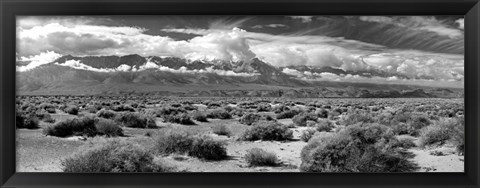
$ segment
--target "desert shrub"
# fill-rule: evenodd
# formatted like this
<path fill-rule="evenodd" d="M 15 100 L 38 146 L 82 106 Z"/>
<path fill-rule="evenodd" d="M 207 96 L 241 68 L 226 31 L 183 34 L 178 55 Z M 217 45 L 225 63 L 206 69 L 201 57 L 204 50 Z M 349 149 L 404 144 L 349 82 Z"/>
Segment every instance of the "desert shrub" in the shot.
<path fill-rule="evenodd" d="M 196 112 L 193 113 L 192 116 L 193 119 L 200 122 L 208 122 L 207 116 L 204 113 L 196 111 Z"/>
<path fill-rule="evenodd" d="M 433 124 L 422 129 L 420 135 L 420 140 L 419 144 L 422 148 L 423 147 L 434 144 L 439 144 L 441 145 L 452 138 L 453 133 L 457 132 L 454 130 L 458 130 L 458 127 L 462 127 L 462 122 L 457 119 L 453 119 L 443 118 L 439 120 L 434 122 Z"/>
<path fill-rule="evenodd" d="M 257 105 L 257 111 L 260 112 L 268 112 L 272 110 L 272 108 L 270 104 L 262 103 L 261 103 Z"/>
<path fill-rule="evenodd" d="M 156 128 L 156 124 L 154 118 L 150 116 L 139 114 L 141 113 L 124 112 L 122 113 L 118 113 L 115 117 L 115 121 L 116 121 L 122 124 L 122 126 L 134 128 Z"/>
<path fill-rule="evenodd" d="M 115 121 L 107 119 L 101 118 L 99 118 L 95 124 L 97 134 L 104 135 L 110 137 L 119 136 L 123 136 L 123 130 Z"/>
<path fill-rule="evenodd" d="M 244 157 L 249 166 L 275 166 L 278 164 L 278 160 L 277 156 L 273 153 L 268 152 L 263 150 L 259 148 L 253 148 L 249 150 L 248 150 Z"/>
<path fill-rule="evenodd" d="M 307 142 L 310 140 L 317 131 L 314 129 L 310 128 L 305 130 L 303 130 L 301 135 L 300 138 L 302 141 Z"/>
<path fill-rule="evenodd" d="M 464 118 L 462 117 L 458 119 L 458 121 L 457 125 L 452 128 L 451 139 L 456 148 L 456 151 L 458 155 L 463 155 L 465 151 L 464 152 L 465 142 L 465 125 Z"/>
<path fill-rule="evenodd" d="M 317 117 L 322 118 L 327 118 L 329 113 L 329 111 L 325 109 L 322 108 L 317 110 L 316 109 L 315 113 Z"/>
<path fill-rule="evenodd" d="M 293 117 L 293 123 L 297 126 L 303 126 L 301 127 L 307 126 L 307 121 L 316 121 L 318 118 L 315 114 L 311 113 L 302 113 Z"/>
<path fill-rule="evenodd" d="M 188 150 L 188 155 L 202 159 L 211 160 L 221 160 L 226 158 L 227 156 L 226 148 L 224 143 L 220 141 L 216 141 L 209 137 L 204 135 L 205 136 L 198 136 L 193 139 L 193 142 L 191 147 L 189 151 Z"/>
<path fill-rule="evenodd" d="M 36 129 L 40 128 L 39 123 L 39 118 L 34 115 L 30 114 L 24 115 L 20 113 L 17 112 L 16 117 L 16 128 Z"/>
<path fill-rule="evenodd" d="M 186 110 L 182 108 L 168 107 L 161 107 L 163 108 L 156 109 L 155 113 L 157 117 L 163 117 L 167 115 L 173 115 L 181 113 L 187 113 L 187 111 Z"/>
<path fill-rule="evenodd" d="M 315 125 L 315 129 L 319 132 L 329 132 L 335 127 L 332 121 L 331 121 L 324 119 L 320 119 Z"/>
<path fill-rule="evenodd" d="M 103 110 L 98 111 L 96 114 L 97 117 L 108 119 L 114 119 L 117 113 L 113 111 L 109 110 L 101 109 Z"/>
<path fill-rule="evenodd" d="M 123 141 L 116 140 L 112 140 L 86 148 L 68 158 L 64 159 L 61 163 L 64 172 L 84 172 L 82 173 L 91 172 L 168 172 L 173 170 L 173 168 L 162 165 L 155 164 L 153 155 L 144 149 L 137 145 Z"/>
<path fill-rule="evenodd" d="M 261 115 L 254 113 L 248 113 L 246 114 L 245 114 L 239 119 L 240 123 L 247 125 L 251 125 L 256 122 L 260 120 L 262 117 Z"/>
<path fill-rule="evenodd" d="M 276 117 L 278 119 L 285 119 L 292 118 L 300 113 L 299 111 L 295 110 L 285 110 L 287 111 L 283 111 L 277 114 Z"/>
<path fill-rule="evenodd" d="M 165 122 L 176 123 L 186 125 L 195 125 L 195 122 L 185 113 L 179 113 L 181 114 L 176 114 L 164 115 L 163 117 L 163 121 Z"/>
<path fill-rule="evenodd" d="M 49 115 L 47 116 L 46 116 L 41 120 L 48 123 L 54 123 L 57 121 L 54 119 Z"/>
<path fill-rule="evenodd" d="M 79 109 L 77 106 L 73 105 L 68 105 L 62 110 L 66 113 L 73 115 L 78 115 Z"/>
<path fill-rule="evenodd" d="M 217 134 L 218 135 L 230 136 L 231 134 L 230 130 L 226 127 L 228 126 L 221 124 L 223 125 L 217 125 L 212 128 L 213 129 L 213 133 Z"/>
<path fill-rule="evenodd" d="M 94 136 L 97 134 L 95 124 L 95 119 L 92 117 L 86 116 L 84 117 L 69 119 L 56 123 L 56 124 L 45 127 L 43 131 L 45 135 L 55 136 L 59 137 L 76 136 Z"/>
<path fill-rule="evenodd" d="M 118 105 L 111 107 L 111 110 L 118 112 L 135 112 L 135 109 L 131 106 L 129 105 L 125 105 L 121 104 L 123 105 Z"/>
<path fill-rule="evenodd" d="M 414 139 L 409 137 L 405 137 L 399 136 L 401 137 L 397 137 L 398 142 L 391 146 L 396 147 L 401 147 L 407 149 L 414 147 L 416 147 L 416 144 L 414 143 Z"/>
<path fill-rule="evenodd" d="M 310 140 L 308 145 L 303 148 L 301 153 L 302 163 L 300 169 L 305 172 L 404 172 L 411 171 L 417 168 L 416 165 L 409 161 L 406 155 L 390 145 L 389 143 L 396 140 L 390 128 L 380 124 L 358 123 L 347 127 L 338 133 L 327 133 L 316 136 Z"/>
<path fill-rule="evenodd" d="M 216 141 L 207 136 L 198 136 L 190 135 L 184 132 L 176 132 L 170 131 L 156 138 L 155 149 L 158 153 L 167 154 L 175 153 L 182 154 L 186 154 L 203 159 L 212 160 L 218 160 L 223 159 L 227 157 L 226 150 L 223 142 Z"/>
<path fill-rule="evenodd" d="M 188 134 L 184 132 L 170 131 L 168 131 L 162 135 L 158 136 L 155 143 L 155 147 L 156 151 L 163 154 L 167 154 L 176 153 L 183 154 L 187 153 L 190 149 L 193 143 L 193 136 Z"/>
<path fill-rule="evenodd" d="M 49 113 L 54 113 L 56 112 L 55 107 L 55 105 L 48 103 L 43 103 L 39 105 L 39 108 L 44 110 L 48 112 Z"/>
<path fill-rule="evenodd" d="M 212 111 L 211 111 L 207 114 L 207 118 L 216 119 L 231 119 L 232 117 L 230 113 L 229 113 L 224 109 L 216 109 Z"/>
<path fill-rule="evenodd" d="M 343 124 L 346 126 L 352 125 L 354 124 L 363 122 L 364 123 L 373 123 L 374 121 L 374 120 L 368 113 L 360 112 L 354 112 L 352 113 L 347 115 L 343 121 Z"/>
<path fill-rule="evenodd" d="M 294 133 L 290 130 L 289 130 L 287 126 L 277 122 L 269 121 L 261 121 L 254 123 L 253 126 L 248 129 L 241 135 L 240 139 L 243 140 L 249 141 L 260 140 L 275 140 L 279 141 L 284 140 L 288 140 L 292 138 Z"/>

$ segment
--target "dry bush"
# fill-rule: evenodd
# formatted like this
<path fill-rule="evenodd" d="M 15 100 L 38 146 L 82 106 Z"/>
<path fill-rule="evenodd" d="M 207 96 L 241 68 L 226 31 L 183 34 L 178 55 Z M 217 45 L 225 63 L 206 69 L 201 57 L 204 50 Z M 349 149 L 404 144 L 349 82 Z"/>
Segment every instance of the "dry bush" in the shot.
<path fill-rule="evenodd" d="M 308 145 L 303 148 L 301 153 L 302 163 L 300 169 L 305 172 L 405 172 L 414 170 L 418 167 L 408 160 L 408 156 L 396 148 L 392 146 L 391 142 L 397 142 L 390 128 L 380 124 L 358 123 L 347 127 L 338 133 L 329 133 L 321 134 L 311 139 Z"/>
<path fill-rule="evenodd" d="M 228 126 L 221 124 L 223 125 L 217 125 L 212 128 L 213 129 L 213 133 L 217 134 L 218 135 L 230 136 L 231 135 L 231 131 L 226 127 Z"/>
<path fill-rule="evenodd" d="M 148 116 L 143 114 L 137 113 L 128 112 L 124 112 L 122 113 L 118 113 L 115 117 L 115 121 L 119 122 L 122 126 L 134 128 L 155 128 L 157 127 L 155 121 L 155 120 L 152 116 Z"/>
<path fill-rule="evenodd" d="M 124 141 L 117 140 L 107 141 L 108 142 L 98 143 L 82 150 L 70 157 L 62 160 L 61 164 L 64 172 L 80 172 L 84 173 L 91 172 L 168 172 L 173 171 L 172 167 L 157 164 L 153 162 L 154 156 L 140 146 Z"/>
<path fill-rule="evenodd" d="M 184 132 L 177 132 L 169 131 L 164 134 L 157 137 L 155 146 L 155 150 L 163 154 L 170 154 L 174 153 L 181 154 L 187 154 L 190 156 L 208 160 L 219 160 L 224 159 L 227 157 L 225 145 L 223 142 L 213 140 L 213 139 L 207 136 L 198 136 L 190 135 Z"/>
<path fill-rule="evenodd" d="M 317 131 L 314 129 L 310 128 L 305 130 L 303 130 L 301 135 L 300 138 L 302 141 L 307 142 L 310 140 Z"/>
<path fill-rule="evenodd" d="M 73 115 L 78 115 L 79 109 L 77 106 L 73 105 L 68 105 L 62 110 L 66 113 Z"/>
<path fill-rule="evenodd" d="M 319 118 L 313 113 L 301 113 L 293 117 L 293 122 L 296 126 L 300 126 L 303 127 L 307 126 L 307 121 L 315 121 Z"/>
<path fill-rule="evenodd" d="M 229 112 L 224 109 L 218 109 L 218 108 L 214 110 L 209 112 L 207 115 L 207 118 L 216 119 L 231 119 L 232 117 L 232 116 Z"/>
<path fill-rule="evenodd" d="M 108 119 L 114 119 L 117 113 L 113 111 L 109 110 L 101 109 L 103 110 L 98 111 L 96 114 L 97 117 Z"/>
<path fill-rule="evenodd" d="M 185 113 L 181 113 L 177 114 L 163 115 L 163 122 L 167 122 L 180 124 L 187 125 L 195 125 L 195 122 Z"/>
<path fill-rule="evenodd" d="M 211 160 L 221 160 L 227 158 L 227 154 L 225 146 L 225 143 L 218 141 L 213 140 L 212 138 L 204 135 L 205 136 L 198 136 L 193 139 L 193 142 L 191 147 L 189 151 L 188 150 L 188 155 L 202 159 Z"/>
<path fill-rule="evenodd" d="M 96 130 L 97 130 L 97 134 L 102 135 L 104 135 L 108 137 L 123 136 L 123 130 L 115 121 L 107 119 L 101 118 L 99 118 L 95 124 Z"/>
<path fill-rule="evenodd" d="M 208 120 L 205 114 L 201 112 L 196 111 L 196 112 L 193 113 L 192 116 L 193 119 L 200 122 L 208 122 Z"/>
<path fill-rule="evenodd" d="M 244 157 L 249 166 L 277 166 L 278 164 L 278 160 L 277 156 L 273 153 L 268 152 L 263 150 L 259 148 L 253 148 L 249 150 L 248 150 Z"/>
<path fill-rule="evenodd" d="M 254 123 L 253 126 L 248 129 L 241 135 L 240 139 L 243 140 L 247 141 L 264 140 L 274 140 L 278 141 L 287 140 L 291 139 L 293 137 L 293 133 L 287 126 L 277 122 L 269 121 L 261 121 Z"/>
<path fill-rule="evenodd" d="M 72 119 L 68 119 L 64 121 L 59 122 L 53 125 L 48 126 L 44 128 L 43 133 L 46 135 L 61 137 L 76 136 L 95 136 L 97 133 L 95 125 L 95 118 L 89 116 L 85 116 L 85 117 L 76 118 Z"/>

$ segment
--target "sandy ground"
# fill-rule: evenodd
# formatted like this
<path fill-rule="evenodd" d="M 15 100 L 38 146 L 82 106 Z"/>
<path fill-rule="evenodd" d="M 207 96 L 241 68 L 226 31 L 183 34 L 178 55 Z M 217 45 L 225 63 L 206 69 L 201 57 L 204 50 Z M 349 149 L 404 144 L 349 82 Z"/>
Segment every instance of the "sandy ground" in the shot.
<path fill-rule="evenodd" d="M 229 159 L 220 161 L 204 161 L 193 157 L 177 155 L 163 156 L 156 156 L 157 161 L 175 166 L 178 170 L 192 172 L 298 172 L 301 162 L 300 155 L 301 149 L 307 144 L 298 139 L 305 127 L 295 128 L 291 128 L 294 133 L 294 140 L 284 142 L 270 141 L 258 141 L 252 142 L 238 141 L 238 137 L 249 127 L 238 122 L 238 119 L 228 120 L 212 120 L 206 123 L 197 122 L 197 125 L 189 126 L 166 123 L 162 123 L 160 119 L 157 119 L 158 129 L 142 129 L 124 128 L 125 137 L 120 138 L 125 139 L 139 144 L 146 148 L 153 148 L 155 135 L 170 130 L 181 130 L 193 133 L 207 134 L 217 140 L 221 140 L 225 142 Z M 85 140 L 79 137 L 67 138 L 60 138 L 48 136 L 44 136 L 41 129 L 33 130 L 17 129 L 17 172 L 61 172 L 61 160 L 75 153 L 79 147 L 91 141 L 100 138 L 88 138 Z M 453 147 L 447 145 L 441 148 L 427 149 L 413 148 L 409 150 L 416 156 L 411 160 L 420 166 L 419 172 L 464 172 L 464 157 L 456 155 Z M 280 161 L 280 165 L 273 167 L 249 167 L 245 161 L 244 156 L 248 150 L 256 147 L 261 148 L 267 151 L 275 153 Z M 223 124 L 227 125 L 232 134 L 231 136 L 220 136 L 213 134 L 212 127 Z M 69 115 L 62 114 L 58 115 L 51 115 L 58 121 L 64 119 L 74 117 Z M 279 120 L 284 124 L 288 124 L 293 123 L 291 119 Z M 431 155 L 432 151 L 437 151 L 442 154 L 439 156 Z M 43 122 L 40 126 L 47 126 Z M 149 132 L 152 136 L 145 136 Z"/>

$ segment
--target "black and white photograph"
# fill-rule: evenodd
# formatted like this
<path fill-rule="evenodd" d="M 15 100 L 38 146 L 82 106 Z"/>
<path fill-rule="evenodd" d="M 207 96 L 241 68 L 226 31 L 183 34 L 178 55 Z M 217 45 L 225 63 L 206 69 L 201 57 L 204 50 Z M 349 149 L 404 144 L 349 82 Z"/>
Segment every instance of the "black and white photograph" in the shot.
<path fill-rule="evenodd" d="M 100 172 L 139 172 L 162 173 L 234 172 L 365 173 L 412 173 L 465 172 L 464 63 L 465 47 L 464 16 L 440 15 L 422 16 L 282 15 L 124 15 L 99 16 L 16 16 L 16 118 L 16 172 L 58 172 L 77 173 Z"/>

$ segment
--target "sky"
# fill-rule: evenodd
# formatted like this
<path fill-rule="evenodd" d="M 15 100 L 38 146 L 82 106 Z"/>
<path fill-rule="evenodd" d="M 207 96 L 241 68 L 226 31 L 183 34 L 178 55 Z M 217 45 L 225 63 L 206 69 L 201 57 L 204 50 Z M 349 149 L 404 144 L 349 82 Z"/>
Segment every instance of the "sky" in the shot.
<path fill-rule="evenodd" d="M 144 56 L 172 56 L 195 60 L 203 59 L 207 60 L 218 59 L 229 61 L 247 61 L 257 58 L 276 67 L 296 66 L 300 65 L 322 67 L 328 66 L 342 69 L 346 71 L 363 71 L 380 70 L 390 73 L 384 77 L 360 77 L 356 75 L 339 75 L 302 72 L 291 69 L 283 69 L 284 73 L 294 75 L 301 79 L 312 79 L 334 81 L 350 81 L 415 84 L 455 87 L 463 87 L 464 79 L 464 20 L 462 16 L 207 16 L 203 15 L 175 16 L 161 16 L 35 16 L 17 17 L 17 60 L 32 61 L 24 71 L 52 61 L 64 55 L 83 56 L 94 56 L 138 54 Z"/>

